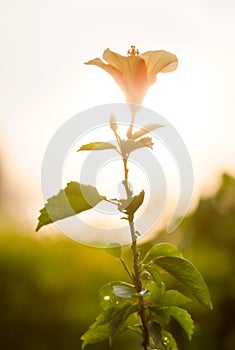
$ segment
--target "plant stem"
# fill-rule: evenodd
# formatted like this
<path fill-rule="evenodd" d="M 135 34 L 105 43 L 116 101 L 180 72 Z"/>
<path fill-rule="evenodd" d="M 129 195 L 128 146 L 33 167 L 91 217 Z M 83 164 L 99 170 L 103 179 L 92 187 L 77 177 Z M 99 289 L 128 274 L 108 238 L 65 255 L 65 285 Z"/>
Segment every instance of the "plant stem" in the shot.
<path fill-rule="evenodd" d="M 134 277 L 130 271 L 128 267 L 123 259 L 124 258 L 120 258 L 120 262 L 121 262 L 125 270 L 132 281 L 133 282 L 134 282 L 134 278 L 132 277 Z"/>
<path fill-rule="evenodd" d="M 130 123 L 126 136 L 127 134 L 128 139 L 131 139 L 132 137 L 133 126 L 136 114 L 136 112 L 135 108 L 134 107 L 131 108 L 134 108 L 134 109 L 132 109 L 132 116 L 131 123 Z"/>
<path fill-rule="evenodd" d="M 129 216 L 129 226 L 131 235 L 132 243 L 131 247 L 133 256 L 133 267 L 134 271 L 133 278 L 132 278 L 135 285 L 136 290 L 138 294 L 142 291 L 142 283 L 140 277 L 141 272 L 139 264 L 139 254 L 140 256 L 137 246 L 137 241 L 135 232 L 134 221 L 134 217 L 130 218 Z M 143 339 L 142 344 L 144 350 L 148 350 L 149 340 L 149 336 L 145 314 L 144 298 L 140 294 L 139 299 L 139 311 L 138 313 L 140 317 L 142 324 L 142 335 Z M 125 187 L 127 196 L 127 199 L 131 199 L 132 192 L 129 187 L 128 180 L 128 175 L 127 158 L 123 158 L 124 171 L 125 179 L 123 183 Z"/>
<path fill-rule="evenodd" d="M 148 350 L 149 340 L 149 334 L 145 314 L 144 297 L 140 294 L 142 290 L 142 283 L 140 278 L 141 270 L 139 263 L 139 250 L 138 252 L 136 237 L 134 223 L 134 214 L 132 217 L 128 217 L 130 231 L 131 235 L 132 243 L 131 248 L 133 256 L 133 265 L 134 273 L 130 272 L 123 259 L 120 259 L 123 265 L 125 270 L 131 278 L 135 286 L 136 291 L 139 295 L 139 311 L 138 313 L 140 317 L 142 324 L 142 336 L 143 340 L 142 342 L 142 346 L 144 350 Z M 120 153 L 122 157 L 124 169 L 124 177 L 123 184 L 125 188 L 127 199 L 132 199 L 132 192 L 129 186 L 128 177 L 128 172 L 129 172 L 127 164 L 128 160 L 128 156 L 123 152 L 121 139 L 115 129 L 114 133 L 117 141 L 120 148 Z M 131 123 L 127 132 L 127 137 L 130 138 L 132 137 L 132 132 L 136 111 L 132 110 L 132 118 Z"/>

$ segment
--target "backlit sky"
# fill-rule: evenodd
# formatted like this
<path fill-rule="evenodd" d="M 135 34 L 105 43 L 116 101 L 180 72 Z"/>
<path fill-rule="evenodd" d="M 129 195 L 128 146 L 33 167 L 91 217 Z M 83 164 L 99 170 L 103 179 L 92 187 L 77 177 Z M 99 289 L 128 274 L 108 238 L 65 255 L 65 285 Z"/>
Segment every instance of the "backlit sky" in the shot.
<path fill-rule="evenodd" d="M 143 104 L 167 118 L 178 130 L 185 142 L 190 153 L 194 167 L 196 196 L 202 193 L 210 193 L 218 181 L 218 174 L 225 170 L 235 175 L 235 114 L 235 19 L 235 3 L 231 0 L 177 0 L 116 1 L 40 0 L 9 0 L 0 2 L 0 92 L 1 146 L 0 155 L 2 159 L 6 184 L 6 192 L 14 199 L 24 200 L 23 206 L 28 214 L 37 217 L 37 207 L 42 205 L 40 190 L 40 173 L 43 154 L 50 139 L 57 128 L 72 116 L 83 110 L 96 105 L 115 102 L 125 102 L 123 94 L 108 75 L 97 68 L 83 65 L 84 61 L 101 56 L 106 47 L 125 55 L 131 44 L 135 44 L 141 52 L 159 49 L 164 49 L 176 54 L 179 60 L 179 69 L 173 73 L 159 75 L 157 83 L 152 86 Z"/>

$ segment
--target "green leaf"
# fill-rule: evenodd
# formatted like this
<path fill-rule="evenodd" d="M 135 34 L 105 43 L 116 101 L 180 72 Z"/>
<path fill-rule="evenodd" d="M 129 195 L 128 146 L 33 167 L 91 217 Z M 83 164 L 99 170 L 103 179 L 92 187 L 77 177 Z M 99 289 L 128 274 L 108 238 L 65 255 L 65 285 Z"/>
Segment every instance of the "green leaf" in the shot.
<path fill-rule="evenodd" d="M 169 290 L 162 294 L 158 296 L 156 303 L 162 306 L 179 306 L 184 305 L 192 300 L 190 299 L 181 293 L 176 290 Z"/>
<path fill-rule="evenodd" d="M 145 290 L 146 288 L 148 292 L 149 290 L 150 295 L 148 295 L 144 298 L 149 301 L 154 301 L 158 300 L 159 296 L 163 291 L 158 285 L 156 282 L 152 281 L 149 282 L 145 284 Z"/>
<path fill-rule="evenodd" d="M 134 333 L 139 335 L 142 336 L 142 331 L 141 326 L 143 325 L 139 324 L 135 324 L 137 325 L 127 325 L 126 329 L 131 331 L 134 332 Z"/>
<path fill-rule="evenodd" d="M 169 306 L 171 307 L 167 307 L 164 311 L 170 316 L 174 317 L 181 326 L 185 331 L 190 341 L 194 330 L 194 325 L 190 314 L 185 310 L 176 306 Z"/>
<path fill-rule="evenodd" d="M 143 261 L 144 264 L 147 264 L 154 259 L 160 256 L 173 256 L 182 257 L 182 254 L 177 247 L 169 243 L 159 243 L 150 248 L 150 249 L 147 253 Z"/>
<path fill-rule="evenodd" d="M 169 323 L 170 319 L 170 316 L 167 314 L 166 313 L 162 307 L 157 306 L 153 304 L 151 305 L 152 304 L 148 305 L 149 311 L 150 309 L 152 313 L 155 313 L 151 315 L 151 319 L 155 321 L 156 322 L 162 326 L 160 327 L 164 327 Z"/>
<path fill-rule="evenodd" d="M 77 152 L 82 151 L 92 151 L 90 150 L 96 151 L 103 150 L 114 149 L 118 149 L 114 145 L 108 142 L 91 142 L 93 143 L 86 144 L 80 147 L 77 151 Z"/>
<path fill-rule="evenodd" d="M 108 253 L 113 256 L 120 258 L 121 256 L 121 251 L 122 249 L 120 243 L 116 242 L 111 242 L 113 243 L 109 243 L 106 248 L 107 253 Z"/>
<path fill-rule="evenodd" d="M 148 321 L 147 326 L 150 337 L 153 339 L 155 345 L 159 345 L 158 344 L 161 338 L 161 336 L 160 331 L 161 333 L 161 328 L 159 324 L 157 322 L 153 321 Z"/>
<path fill-rule="evenodd" d="M 134 287 L 125 285 L 117 285 L 113 286 L 113 293 L 117 296 L 121 298 L 128 299 L 128 298 L 132 298 L 136 293 L 136 291 Z"/>
<path fill-rule="evenodd" d="M 84 349 L 86 345 L 96 343 L 104 340 L 109 338 L 109 323 L 111 319 L 113 314 L 117 308 L 117 307 L 113 306 L 102 313 L 96 318 L 96 320 L 82 336 L 81 338 L 82 342 L 83 340 L 82 349 Z"/>
<path fill-rule="evenodd" d="M 212 310 L 212 303 L 211 303 L 209 291 L 205 282 L 201 274 L 192 263 L 185 259 L 177 257 L 170 256 L 168 257 L 160 257 L 155 259 L 154 262 L 159 266 L 179 280 L 187 286 L 197 300 Z"/>
<path fill-rule="evenodd" d="M 114 286 L 126 286 L 130 288 L 134 288 L 134 286 L 125 282 L 119 281 L 114 281 L 106 284 L 99 290 L 98 295 L 100 306 L 105 310 L 111 307 L 112 306 L 122 306 L 126 304 L 126 303 L 130 301 L 125 298 L 121 298 L 114 293 Z"/>
<path fill-rule="evenodd" d="M 81 184 L 77 182 L 69 182 L 64 190 L 60 190 L 58 194 L 48 199 L 47 203 L 46 203 L 44 208 L 40 210 L 40 215 L 38 219 L 39 221 L 36 230 L 37 231 L 43 226 L 49 224 L 58 220 L 72 216 L 92 208 L 104 199 L 98 192 L 95 187 L 90 186 Z"/>
<path fill-rule="evenodd" d="M 83 341 L 82 348 L 83 350 L 87 344 L 93 344 L 104 340 L 109 338 L 109 324 L 107 323 L 102 325 L 92 328 L 94 327 L 90 327 L 87 332 L 82 335 L 81 340 Z"/>
<path fill-rule="evenodd" d="M 127 304 L 120 308 L 119 308 L 113 313 L 112 318 L 110 324 L 110 343 L 111 345 L 114 338 L 130 315 L 138 311 L 138 305 L 136 304 Z"/>
<path fill-rule="evenodd" d="M 165 288 L 165 284 L 157 266 L 158 265 L 147 266 L 147 271 L 151 274 L 153 281 L 157 284 L 161 291 L 161 293 L 165 292 L 166 286 Z"/>
<path fill-rule="evenodd" d="M 119 211 L 123 212 L 128 215 L 131 220 L 131 222 L 134 215 L 134 214 L 142 204 L 143 202 L 145 193 L 143 189 L 139 194 L 135 196 L 130 199 L 122 200 L 120 200 L 120 203 L 118 207 Z"/>
<path fill-rule="evenodd" d="M 168 332 L 164 330 L 162 330 L 161 333 L 161 341 L 164 347 L 168 350 L 178 350 L 177 344 L 174 338 L 171 333 Z"/>
<path fill-rule="evenodd" d="M 159 128 L 163 127 L 165 125 L 155 124 L 151 124 L 143 126 L 140 130 L 136 131 L 132 136 L 133 141 L 134 140 L 141 137 L 146 134 L 150 132 Z"/>

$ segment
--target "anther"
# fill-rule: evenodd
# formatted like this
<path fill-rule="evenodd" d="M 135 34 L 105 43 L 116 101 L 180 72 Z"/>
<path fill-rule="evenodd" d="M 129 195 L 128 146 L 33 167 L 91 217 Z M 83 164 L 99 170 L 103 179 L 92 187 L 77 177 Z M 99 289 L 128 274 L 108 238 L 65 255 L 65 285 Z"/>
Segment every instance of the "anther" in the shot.
<path fill-rule="evenodd" d="M 131 56 L 138 56 L 139 54 L 138 48 L 137 50 L 136 47 L 132 45 L 131 47 L 132 48 L 128 50 L 127 54 Z"/>

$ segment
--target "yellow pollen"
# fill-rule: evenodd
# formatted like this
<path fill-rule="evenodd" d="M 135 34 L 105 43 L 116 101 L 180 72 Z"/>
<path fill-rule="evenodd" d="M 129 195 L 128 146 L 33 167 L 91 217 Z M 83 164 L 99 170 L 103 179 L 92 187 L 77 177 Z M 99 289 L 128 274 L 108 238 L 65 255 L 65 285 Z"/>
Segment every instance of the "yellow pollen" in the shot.
<path fill-rule="evenodd" d="M 139 54 L 138 48 L 137 50 L 136 47 L 132 45 L 131 47 L 132 48 L 128 50 L 127 54 L 131 56 L 138 56 Z"/>

